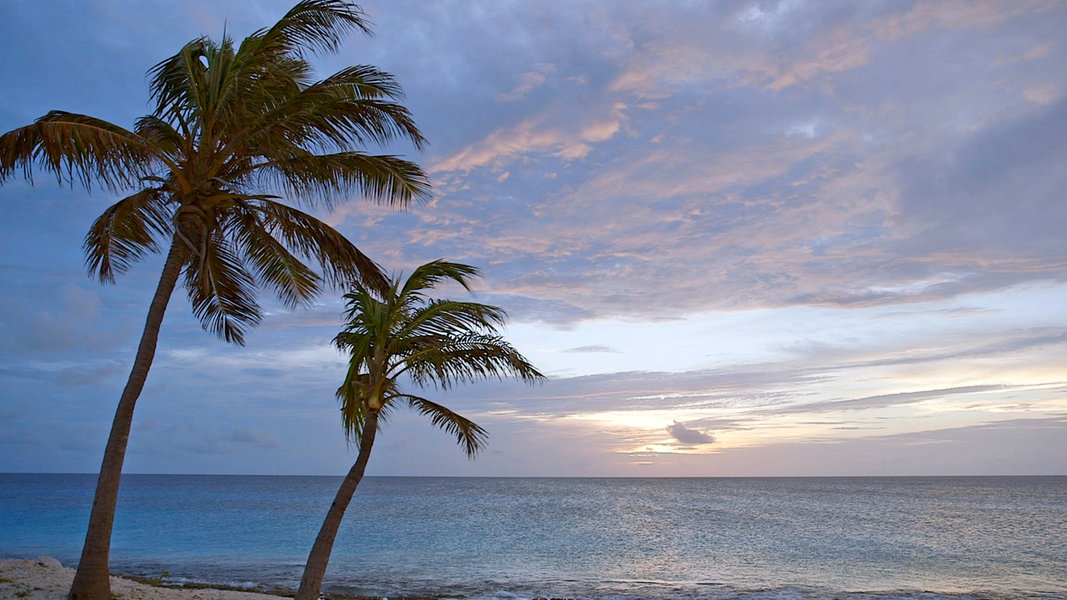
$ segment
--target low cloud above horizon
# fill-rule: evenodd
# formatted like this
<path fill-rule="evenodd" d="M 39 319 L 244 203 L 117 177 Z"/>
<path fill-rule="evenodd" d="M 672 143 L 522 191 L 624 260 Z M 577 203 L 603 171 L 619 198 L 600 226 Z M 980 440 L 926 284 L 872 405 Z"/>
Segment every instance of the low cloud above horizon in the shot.
<path fill-rule="evenodd" d="M 435 186 L 431 202 L 398 212 L 355 199 L 322 216 L 394 274 L 439 257 L 475 265 L 484 271 L 474 296 L 508 310 L 507 338 L 551 378 L 539 388 L 491 381 L 431 395 L 490 430 L 489 450 L 473 462 L 417 415 L 400 412 L 383 430 L 369 473 L 399 475 L 588 475 L 623 476 L 993 474 L 1067 474 L 1067 200 L 1067 5 L 1056 2 L 714 2 L 431 3 L 396 0 L 360 3 L 374 21 L 374 38 L 349 38 L 339 54 L 313 60 L 322 76 L 349 64 L 373 64 L 397 76 L 429 148 L 386 148 L 422 163 Z M 92 219 L 114 200 L 107 192 L 64 188 L 40 172 L 32 186 L 19 176 L 3 183 L 0 343 L 0 471 L 95 471 L 161 263 L 153 256 L 108 287 L 85 278 L 80 243 Z M 129 472 L 340 474 L 354 457 L 344 440 L 333 394 L 345 367 L 330 341 L 340 326 L 341 302 L 335 291 L 307 311 L 289 312 L 276 305 L 245 348 L 230 348 L 201 330 L 181 293 L 171 300 L 157 357 L 136 415 L 127 464 Z M 244 36 L 282 16 L 291 0 L 148 2 L 121 10 L 104 0 L 69 5 L 0 4 L 0 32 L 11 60 L 0 63 L 0 130 L 8 131 L 55 109 L 88 113 L 126 125 L 148 111 L 145 71 L 194 37 Z"/>

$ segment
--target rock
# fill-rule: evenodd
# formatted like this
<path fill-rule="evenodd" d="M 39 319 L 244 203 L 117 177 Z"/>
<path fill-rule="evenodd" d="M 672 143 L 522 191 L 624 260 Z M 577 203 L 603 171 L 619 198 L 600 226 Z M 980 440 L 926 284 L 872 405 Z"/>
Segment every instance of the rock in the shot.
<path fill-rule="evenodd" d="M 63 567 L 61 563 L 57 559 L 50 557 L 46 556 L 42 556 L 37 558 L 37 564 L 38 564 L 49 569 L 62 569 Z"/>

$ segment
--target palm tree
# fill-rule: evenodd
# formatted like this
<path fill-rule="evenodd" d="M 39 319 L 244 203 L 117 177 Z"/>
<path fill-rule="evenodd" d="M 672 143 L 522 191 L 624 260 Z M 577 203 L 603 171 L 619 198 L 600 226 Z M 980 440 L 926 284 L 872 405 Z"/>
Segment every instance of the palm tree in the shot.
<path fill-rule="evenodd" d="M 338 348 L 349 353 L 349 367 L 342 386 L 337 390 L 345 433 L 359 448 L 357 459 L 340 486 L 309 555 L 295 600 L 317 600 L 339 525 L 366 468 L 380 423 L 401 403 L 430 418 L 432 424 L 454 435 L 469 457 L 474 457 L 488 439 L 484 428 L 439 404 L 400 389 L 402 376 L 418 387 L 430 385 L 447 390 L 456 384 L 491 378 L 515 377 L 527 383 L 543 382 L 544 376 L 496 332 L 505 323 L 506 313 L 500 308 L 479 303 L 429 298 L 426 293 L 442 281 L 453 280 L 469 290 L 470 279 L 478 274 L 476 267 L 436 260 L 416 268 L 403 284 L 395 279 L 384 296 L 360 284 L 344 297 L 348 307 L 345 327 L 334 340 Z"/>
<path fill-rule="evenodd" d="M 273 26 L 253 33 L 238 46 L 225 34 L 220 42 L 199 37 L 149 71 L 153 113 L 137 120 L 132 130 L 86 115 L 52 111 L 31 124 L 0 136 L 0 183 L 19 170 L 31 181 L 34 166 L 89 191 L 94 184 L 127 196 L 107 209 L 92 225 L 84 241 L 89 272 L 107 284 L 147 253 L 168 250 L 127 384 L 122 392 L 103 458 L 85 543 L 70 595 L 73 600 L 111 600 L 107 561 L 120 477 L 135 404 L 147 378 L 167 304 L 180 279 L 202 326 L 230 343 L 243 344 L 245 331 L 259 323 L 263 315 L 255 296 L 258 287 L 270 288 L 289 308 L 308 304 L 325 284 L 347 287 L 355 281 L 374 289 L 385 289 L 390 283 L 375 264 L 330 226 L 289 204 L 328 208 L 355 194 L 397 207 L 428 197 L 429 181 L 419 166 L 395 156 L 367 154 L 359 149 L 369 143 L 381 145 L 403 137 L 419 148 L 425 143 L 409 112 L 397 102 L 403 95 L 393 77 L 370 66 L 353 66 L 314 82 L 308 55 L 337 49 L 344 35 L 353 30 L 370 33 L 363 11 L 344 0 L 303 0 Z M 320 276 L 305 262 L 321 265 Z"/>

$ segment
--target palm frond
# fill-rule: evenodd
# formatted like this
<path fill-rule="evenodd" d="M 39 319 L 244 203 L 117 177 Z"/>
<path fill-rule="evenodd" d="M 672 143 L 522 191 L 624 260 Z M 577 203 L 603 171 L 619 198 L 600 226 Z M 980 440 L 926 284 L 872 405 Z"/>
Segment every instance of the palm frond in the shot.
<path fill-rule="evenodd" d="M 425 345 L 404 358 L 402 368 L 395 372 L 405 373 L 419 386 L 434 385 L 443 389 L 447 389 L 459 383 L 468 383 L 489 378 L 502 379 L 509 376 L 514 376 L 527 383 L 537 383 L 545 377 L 515 349 L 499 336 L 470 332 L 452 335 L 442 341 Z"/>
<path fill-rule="evenodd" d="M 209 46 L 204 55 L 207 67 L 201 95 L 202 124 L 201 131 L 201 148 L 211 148 L 216 145 L 240 124 L 248 115 L 247 99 L 241 96 L 243 82 L 248 76 L 235 67 L 236 58 L 232 40 L 225 36 L 220 44 Z"/>
<path fill-rule="evenodd" d="M 505 311 L 498 307 L 481 303 L 449 300 L 420 300 L 419 308 L 405 323 L 400 333 L 404 336 L 450 336 L 463 331 L 489 332 L 504 324 L 507 316 Z"/>
<path fill-rule="evenodd" d="M 370 200 L 396 208 L 406 207 L 413 202 L 424 201 L 430 199 L 430 184 L 426 174 L 417 164 L 394 156 L 368 154 L 355 151 L 324 155 L 303 154 L 284 158 L 260 165 L 254 165 L 260 183 L 276 189 L 280 188 L 286 195 L 305 198 L 314 197 L 330 208 L 338 202 L 350 199 L 353 194 L 361 195 Z"/>
<path fill-rule="evenodd" d="M 317 52 L 335 52 L 346 34 L 356 29 L 370 36 L 371 32 L 366 14 L 355 4 L 341 0 L 303 0 L 291 9 L 287 14 L 268 30 L 257 32 L 251 36 L 262 38 L 268 48 L 280 52 L 302 54 L 306 51 Z"/>
<path fill-rule="evenodd" d="M 367 384 L 367 376 L 361 373 L 358 365 L 351 363 L 343 383 L 338 389 L 336 394 L 341 403 L 340 409 L 343 429 L 348 440 L 359 440 L 362 435 L 363 428 L 366 422 L 367 412 L 367 404 L 365 400 L 365 395 Z"/>
<path fill-rule="evenodd" d="M 340 100 L 400 100 L 404 98 L 404 92 L 394 76 L 371 65 L 351 65 L 326 77 L 302 91 L 302 100 L 322 99 L 325 95 Z"/>
<path fill-rule="evenodd" d="M 286 205 L 263 198 L 246 203 L 248 207 L 256 212 L 265 230 L 278 239 L 288 248 L 300 255 L 314 260 L 321 265 L 325 279 L 331 286 L 347 287 L 360 282 L 372 289 L 388 288 L 389 283 L 381 268 L 341 234 L 327 224 L 308 214 Z"/>
<path fill-rule="evenodd" d="M 379 381 L 362 371 L 360 364 L 350 364 L 344 381 L 338 389 L 336 394 L 341 403 L 340 409 L 343 428 L 348 441 L 358 444 L 362 436 L 367 417 L 370 411 L 370 394 L 381 394 L 381 406 L 377 408 L 379 424 L 385 424 L 395 409 L 394 401 L 399 395 L 394 381 Z"/>
<path fill-rule="evenodd" d="M 268 228 L 260 218 L 258 213 L 242 201 L 232 214 L 235 245 L 255 270 L 256 279 L 274 290 L 278 297 L 287 307 L 292 308 L 308 303 L 320 290 L 321 278 L 274 236 L 275 232 Z"/>
<path fill-rule="evenodd" d="M 429 417 L 433 425 L 455 436 L 457 443 L 463 447 L 468 457 L 473 458 L 486 444 L 488 440 L 488 432 L 479 425 L 446 407 L 424 398 L 412 395 L 403 395 L 404 399 L 408 400 L 410 407 L 418 411 L 421 415 Z"/>
<path fill-rule="evenodd" d="M 421 299 L 425 297 L 425 291 L 429 290 L 445 280 L 452 280 L 461 285 L 465 289 L 470 291 L 473 277 L 480 277 L 480 270 L 476 267 L 459 263 L 450 262 L 439 259 L 419 266 L 408 277 L 399 291 L 399 298 L 406 299 Z"/>
<path fill-rule="evenodd" d="M 171 210 L 167 205 L 167 194 L 160 188 L 147 188 L 121 200 L 110 207 L 94 221 L 84 240 L 83 246 L 86 253 L 86 265 L 90 273 L 95 275 L 104 283 L 113 283 L 117 274 L 124 273 L 132 263 L 142 258 L 145 254 L 160 252 L 159 240 L 170 236 L 172 232 Z"/>
<path fill-rule="evenodd" d="M 387 310 L 384 304 L 369 290 L 365 286 L 357 285 L 356 290 L 343 296 L 346 308 L 344 312 L 344 321 L 342 329 L 335 338 L 334 342 L 338 349 L 351 355 L 353 361 L 365 361 L 372 355 L 374 346 L 380 336 L 377 332 L 388 326 L 384 323 L 388 318 Z"/>
<path fill-rule="evenodd" d="M 154 115 L 167 120 L 182 118 L 189 123 L 199 121 L 202 108 L 205 104 L 204 92 L 207 67 L 204 60 L 207 50 L 215 44 L 203 36 L 184 45 L 178 53 L 156 64 L 148 71 L 150 96 L 155 105 Z"/>
<path fill-rule="evenodd" d="M 157 160 L 157 154 L 134 133 L 112 123 L 89 116 L 61 111 L 51 111 L 30 125 L 15 129 L 0 136 L 0 182 L 6 179 L 19 167 L 25 176 L 32 181 L 32 169 L 35 164 L 56 176 L 59 182 L 77 183 L 90 190 L 94 181 L 112 191 L 135 185 L 140 178 L 150 174 Z"/>
<path fill-rule="evenodd" d="M 173 125 L 154 115 L 148 115 L 138 119 L 135 124 L 136 135 L 148 145 L 154 148 L 162 161 L 167 162 L 172 172 L 181 171 L 177 167 L 177 160 L 185 150 L 189 142 L 188 135 L 176 129 Z"/>
<path fill-rule="evenodd" d="M 433 386 L 442 389 L 483 379 L 515 377 L 527 383 L 544 381 L 544 375 L 496 332 L 505 319 L 505 312 L 497 307 L 471 302 L 432 299 L 426 294 L 438 283 L 451 279 L 469 289 L 470 279 L 478 274 L 476 267 L 443 261 L 434 261 L 417 268 L 405 281 L 393 280 L 387 295 L 358 286 L 344 296 L 346 306 L 344 327 L 334 340 L 335 345 L 349 356 L 349 366 L 345 381 L 338 393 L 343 403 L 363 403 L 362 407 L 351 406 L 346 413 L 346 432 L 352 436 L 351 422 L 358 427 L 376 399 L 383 410 L 391 410 L 396 400 L 406 399 L 411 407 L 430 417 L 433 424 L 453 434 L 471 457 L 485 443 L 487 433 L 480 426 L 444 407 L 421 397 L 400 392 L 398 383 L 404 375 L 418 387 Z"/>
<path fill-rule="evenodd" d="M 350 66 L 307 87 L 278 106 L 275 115 L 265 115 L 264 124 L 270 124 L 272 130 L 284 130 L 294 141 L 309 146 L 346 148 L 369 143 L 384 144 L 396 139 L 406 138 L 420 150 L 426 143 L 409 110 L 397 101 L 404 98 L 402 89 L 392 75 L 369 65 Z"/>
<path fill-rule="evenodd" d="M 262 319 L 262 312 L 255 298 L 255 281 L 220 233 L 214 233 L 201 240 L 193 240 L 194 245 L 200 241 L 197 253 L 193 255 L 185 269 L 185 284 L 194 314 L 201 322 L 204 328 L 228 342 L 244 346 L 244 334 L 246 330 L 259 324 Z"/>

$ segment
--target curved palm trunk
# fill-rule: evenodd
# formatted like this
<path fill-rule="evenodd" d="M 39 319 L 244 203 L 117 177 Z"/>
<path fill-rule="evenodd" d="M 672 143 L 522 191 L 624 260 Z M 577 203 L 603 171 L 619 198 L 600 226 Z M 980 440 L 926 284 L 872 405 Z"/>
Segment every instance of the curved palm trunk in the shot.
<path fill-rule="evenodd" d="M 70 600 L 111 600 L 109 573 L 109 551 L 120 480 L 135 404 L 142 390 L 155 354 L 159 332 L 168 302 L 175 287 L 188 251 L 175 237 L 171 246 L 155 293 L 151 302 L 144 329 L 127 383 L 120 398 L 102 462 L 84 545 L 75 577 L 69 595 Z"/>
<path fill-rule="evenodd" d="M 358 485 L 362 478 L 371 453 L 378 422 L 378 411 L 369 411 L 362 433 L 359 452 L 356 461 L 343 481 L 328 512 L 320 531 L 310 552 L 295 600 L 318 600 L 321 587 L 336 535 L 345 512 Z"/>

